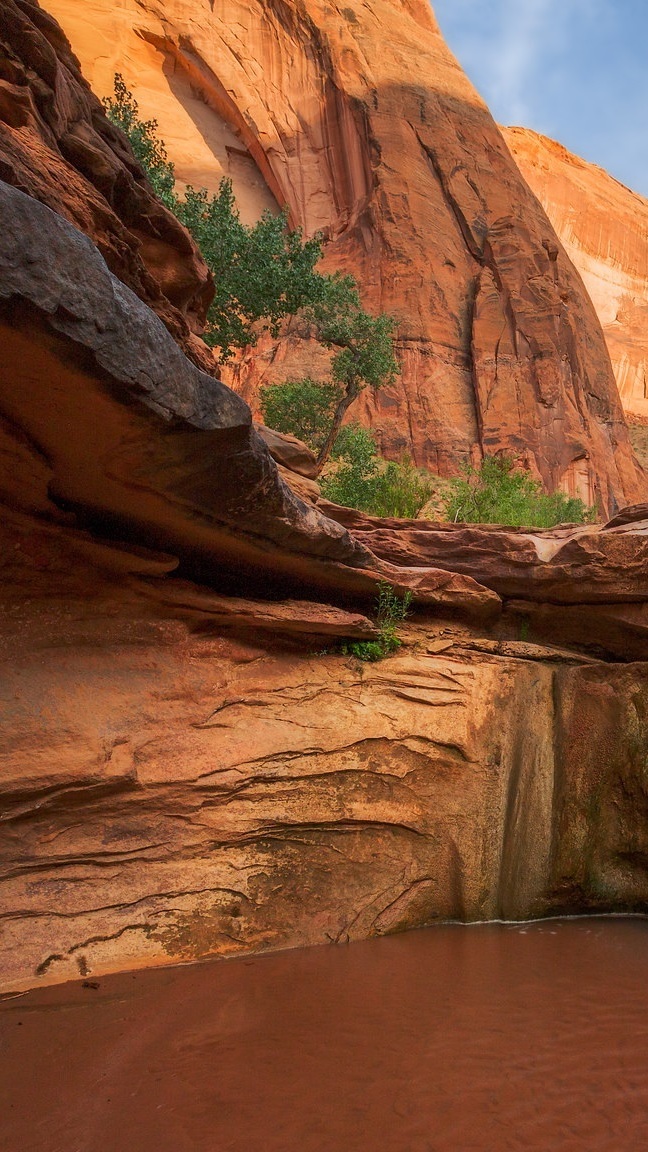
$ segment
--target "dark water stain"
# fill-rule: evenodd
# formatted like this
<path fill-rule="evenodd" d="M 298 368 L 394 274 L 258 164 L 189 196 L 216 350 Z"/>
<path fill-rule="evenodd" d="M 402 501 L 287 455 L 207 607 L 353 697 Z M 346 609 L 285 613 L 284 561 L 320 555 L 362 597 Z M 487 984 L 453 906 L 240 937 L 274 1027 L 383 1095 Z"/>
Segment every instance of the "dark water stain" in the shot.
<path fill-rule="evenodd" d="M 0 1003 L 0 1148 L 5 1152 L 505 1152 L 518 1149 L 557 1152 L 648 1149 L 648 921 L 603 919 L 520 925 L 446 926 L 340 947 L 321 947 L 266 956 L 127 974 L 44 989 Z"/>

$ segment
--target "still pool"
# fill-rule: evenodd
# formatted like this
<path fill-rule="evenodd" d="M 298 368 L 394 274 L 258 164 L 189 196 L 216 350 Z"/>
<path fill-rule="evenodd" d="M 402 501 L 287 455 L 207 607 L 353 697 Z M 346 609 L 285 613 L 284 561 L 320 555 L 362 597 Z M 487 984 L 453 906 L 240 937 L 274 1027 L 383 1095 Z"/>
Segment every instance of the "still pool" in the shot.
<path fill-rule="evenodd" d="M 553 921 L 524 925 L 441 926 L 389 938 L 103 977 L 96 987 L 75 983 L 40 989 L 0 1002 L 0 1147 L 3 1152 L 451 1152 L 598 1152 L 648 1150 L 648 920 L 609 918 Z"/>

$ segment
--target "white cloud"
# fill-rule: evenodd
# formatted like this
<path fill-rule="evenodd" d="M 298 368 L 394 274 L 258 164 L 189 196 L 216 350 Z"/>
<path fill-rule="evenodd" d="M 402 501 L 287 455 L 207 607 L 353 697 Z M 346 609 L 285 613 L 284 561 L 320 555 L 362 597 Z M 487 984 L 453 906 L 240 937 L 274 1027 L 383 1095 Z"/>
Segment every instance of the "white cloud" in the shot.
<path fill-rule="evenodd" d="M 532 113 L 525 97 L 529 90 L 529 80 L 541 64 L 546 52 L 547 40 L 555 35 L 559 21 L 558 0 L 500 0 L 499 5 L 491 6 L 491 15 L 500 26 L 498 50 L 491 58 L 489 73 L 486 78 L 490 99 L 498 107 L 500 117 L 509 123 L 523 124 L 529 122 Z M 496 16 L 493 7 L 500 9 Z"/>

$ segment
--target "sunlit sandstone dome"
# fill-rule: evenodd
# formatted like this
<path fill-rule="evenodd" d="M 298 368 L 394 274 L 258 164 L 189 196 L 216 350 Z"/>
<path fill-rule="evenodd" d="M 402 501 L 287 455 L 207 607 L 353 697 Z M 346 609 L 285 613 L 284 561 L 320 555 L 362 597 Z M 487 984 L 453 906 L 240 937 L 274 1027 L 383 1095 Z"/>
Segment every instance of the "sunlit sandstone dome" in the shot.
<path fill-rule="evenodd" d="M 582 276 L 603 327 L 624 409 L 627 414 L 648 419 L 648 201 L 613 178 L 604 170 L 579 158 L 554 141 L 524 128 L 503 128 L 505 138 L 525 178 L 540 200 L 570 257 Z"/>
<path fill-rule="evenodd" d="M 254 220 L 264 208 L 289 204 L 293 224 L 328 236 L 327 264 L 354 273 L 368 308 L 389 312 L 398 319 L 401 378 L 394 386 L 362 399 L 355 412 L 375 429 L 382 452 L 393 458 L 410 451 L 417 463 L 447 475 L 485 451 L 507 450 L 526 463 L 549 489 L 560 487 L 610 509 L 642 498 L 645 482 L 636 470 L 605 344 L 592 304 L 545 215 L 519 173 L 490 114 L 448 50 L 425 0 L 350 0 L 349 4 L 237 1 L 213 6 L 208 0 L 124 0 L 117 9 L 109 0 L 50 0 L 49 9 L 62 24 L 96 93 L 109 94 L 115 71 L 121 71 L 147 117 L 155 117 L 181 180 L 214 189 L 223 174 L 231 177 L 244 220 Z M 244 360 L 230 380 L 253 405 L 261 382 L 317 373 L 313 350 L 289 338 Z"/>

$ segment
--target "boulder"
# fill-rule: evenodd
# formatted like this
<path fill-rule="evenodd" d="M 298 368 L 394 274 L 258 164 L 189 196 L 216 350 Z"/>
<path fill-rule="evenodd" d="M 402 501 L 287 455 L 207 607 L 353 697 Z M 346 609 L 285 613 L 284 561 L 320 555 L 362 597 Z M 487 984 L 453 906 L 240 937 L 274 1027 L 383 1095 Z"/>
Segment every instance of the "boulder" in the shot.
<path fill-rule="evenodd" d="M 261 438 L 266 445 L 273 459 L 285 469 L 311 480 L 316 480 L 319 474 L 319 470 L 316 457 L 304 442 L 292 435 L 278 432 L 261 424 L 257 424 L 256 429 Z"/>

